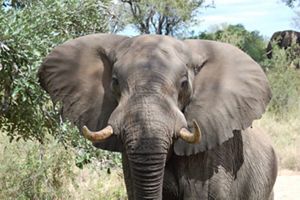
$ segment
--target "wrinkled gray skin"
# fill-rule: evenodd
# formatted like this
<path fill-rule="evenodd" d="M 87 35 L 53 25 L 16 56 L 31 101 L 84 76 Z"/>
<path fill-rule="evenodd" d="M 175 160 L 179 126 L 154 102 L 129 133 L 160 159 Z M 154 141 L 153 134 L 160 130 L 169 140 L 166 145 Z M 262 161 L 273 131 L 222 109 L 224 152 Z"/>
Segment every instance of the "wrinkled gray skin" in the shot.
<path fill-rule="evenodd" d="M 189 40 L 181 41 L 168 36 L 146 35 L 131 38 L 107 34 L 95 34 L 69 41 L 57 47 L 46 57 L 39 71 L 40 84 L 51 96 L 53 101 L 61 101 L 63 105 L 62 115 L 77 125 L 81 129 L 84 124 L 91 130 L 99 130 L 111 124 L 114 134 L 104 141 L 93 143 L 96 147 L 112 151 L 122 152 L 123 168 L 128 196 L 130 200 L 153 199 L 221 199 L 260 200 L 273 199 L 272 189 L 277 175 L 277 163 L 273 148 L 261 132 L 250 127 L 253 120 L 260 118 L 271 97 L 270 89 L 265 75 L 260 67 L 250 57 L 231 45 L 216 42 L 199 40 Z M 193 129 L 192 124 L 193 119 L 197 121 L 202 131 L 202 136 L 200 144 L 189 144 L 178 138 L 178 133 L 181 128 Z"/>

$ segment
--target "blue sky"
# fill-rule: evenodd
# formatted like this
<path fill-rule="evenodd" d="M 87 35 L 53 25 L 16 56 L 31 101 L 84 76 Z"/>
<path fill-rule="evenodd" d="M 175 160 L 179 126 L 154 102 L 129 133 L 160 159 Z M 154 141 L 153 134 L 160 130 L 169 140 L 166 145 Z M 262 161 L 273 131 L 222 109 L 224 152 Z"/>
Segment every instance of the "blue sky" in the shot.
<path fill-rule="evenodd" d="M 256 30 L 260 32 L 263 36 L 267 37 L 271 37 L 274 32 L 281 30 L 291 29 L 300 31 L 298 27 L 298 30 L 292 23 L 295 16 L 295 11 L 288 7 L 280 0 L 215 0 L 215 8 L 210 8 L 202 9 L 198 19 L 201 20 L 199 24 L 190 28 L 196 35 L 200 32 L 205 31 L 212 31 L 216 29 L 216 26 L 220 26 L 223 24 L 243 24 L 247 30 L 252 31 Z M 139 34 L 131 28 L 128 28 L 121 32 L 121 34 L 130 35 L 135 35 Z"/>
<path fill-rule="evenodd" d="M 201 13 L 200 16 L 201 22 L 197 28 L 197 26 L 193 28 L 196 33 L 200 31 L 206 30 L 208 31 L 213 30 L 215 25 L 219 25 L 223 23 L 231 24 L 235 24 L 240 23 L 244 25 L 246 29 L 250 31 L 257 30 L 263 35 L 269 37 L 276 31 L 281 30 L 291 29 L 300 31 L 292 24 L 292 19 L 296 16 L 294 10 L 288 7 L 280 0 L 215 0 L 215 8 L 208 8 Z"/>

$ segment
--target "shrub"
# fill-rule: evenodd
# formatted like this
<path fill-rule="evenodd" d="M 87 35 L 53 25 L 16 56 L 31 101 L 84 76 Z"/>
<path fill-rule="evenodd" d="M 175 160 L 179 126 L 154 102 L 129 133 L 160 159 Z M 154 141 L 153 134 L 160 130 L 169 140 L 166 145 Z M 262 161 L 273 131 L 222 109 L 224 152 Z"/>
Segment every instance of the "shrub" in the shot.
<path fill-rule="evenodd" d="M 275 113 L 279 118 L 283 118 L 294 117 L 293 113 L 298 114 L 300 110 L 300 72 L 297 70 L 291 67 L 291 58 L 288 51 L 281 49 L 275 48 L 273 51 L 273 55 L 272 59 L 265 60 L 263 64 L 267 72 L 268 77 L 272 90 L 272 95 L 273 93 L 272 99 L 268 108 L 270 112 Z"/>
<path fill-rule="evenodd" d="M 293 54 L 292 49 L 284 50 L 274 46 L 272 59 L 267 59 L 262 63 L 267 74 L 271 87 L 273 96 L 269 105 L 267 112 L 264 116 L 263 119 L 258 122 L 272 138 L 277 155 L 279 159 L 279 165 L 281 169 L 300 170 L 300 136 L 299 132 L 300 128 L 300 75 L 300 71 L 290 66 L 293 59 Z"/>
<path fill-rule="evenodd" d="M 108 32 L 108 16 L 104 8 L 107 1 L 92 0 L 88 1 L 70 0 L 71 1 L 59 0 L 51 0 L 35 1 L 32 3 L 28 0 L 23 3 L 17 4 L 16 8 L 7 6 L 0 6 L 0 102 L 0 129 L 4 130 L 12 139 L 36 139 L 42 142 L 47 132 L 55 136 L 61 131 L 58 112 L 53 109 L 49 98 L 39 86 L 36 75 L 38 67 L 42 60 L 51 49 L 71 38 L 97 32 Z M 0 5 L 3 5 L 4 1 L 0 1 Z"/>

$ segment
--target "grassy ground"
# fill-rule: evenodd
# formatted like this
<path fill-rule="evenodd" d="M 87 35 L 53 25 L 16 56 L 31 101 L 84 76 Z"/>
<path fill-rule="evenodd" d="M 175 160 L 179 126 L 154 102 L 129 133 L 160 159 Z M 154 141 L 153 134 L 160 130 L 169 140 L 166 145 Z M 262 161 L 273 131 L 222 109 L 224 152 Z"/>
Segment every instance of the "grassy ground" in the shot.
<path fill-rule="evenodd" d="M 51 200 L 55 199 L 98 200 L 126 200 L 126 195 L 122 172 L 121 168 L 110 168 L 110 174 L 106 167 L 100 166 L 99 162 L 95 161 L 86 165 L 81 169 L 75 166 L 75 155 L 72 149 L 65 149 L 61 144 L 51 140 L 46 144 L 42 145 L 36 142 L 29 141 L 9 142 L 8 138 L 5 134 L 0 132 L 0 199 L 10 200 Z"/>
<path fill-rule="evenodd" d="M 76 185 L 74 188 L 74 184 L 70 185 L 70 193 L 73 193 L 72 199 L 81 200 L 89 199 L 92 200 L 125 200 L 127 199 L 126 195 L 125 186 L 123 179 L 123 174 L 120 168 L 112 170 L 109 175 L 105 170 L 98 170 L 92 165 L 86 166 L 83 170 L 77 169 L 79 168 L 75 169 L 77 187 Z"/>
<path fill-rule="evenodd" d="M 254 123 L 254 125 L 257 125 L 263 128 L 267 134 L 271 137 L 274 147 L 277 153 L 280 169 L 288 169 L 293 170 L 300 171 L 300 112 L 295 112 L 288 117 L 284 119 L 279 119 L 270 113 L 266 113 L 261 120 Z"/>

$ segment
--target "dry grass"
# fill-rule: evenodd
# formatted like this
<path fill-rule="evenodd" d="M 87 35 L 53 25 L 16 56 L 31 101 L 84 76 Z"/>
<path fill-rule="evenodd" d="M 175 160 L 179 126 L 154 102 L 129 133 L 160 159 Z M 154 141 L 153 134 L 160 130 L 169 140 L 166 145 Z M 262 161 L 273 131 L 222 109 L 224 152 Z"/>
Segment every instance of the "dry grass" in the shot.
<path fill-rule="evenodd" d="M 72 195 L 72 199 L 81 200 L 89 199 L 90 200 L 127 200 L 126 192 L 125 187 L 125 182 L 124 184 L 122 169 L 112 169 L 110 174 L 103 170 L 100 170 L 95 167 L 94 163 L 93 163 L 86 166 L 81 170 L 77 168 L 74 169 L 76 176 L 76 185 L 71 185 L 69 190 Z"/>
<path fill-rule="evenodd" d="M 0 199 L 14 200 L 41 199 L 51 199 L 58 200 L 62 199 L 83 200 L 123 200 L 127 199 L 125 189 L 125 185 L 123 179 L 122 168 L 110 168 L 111 174 L 107 173 L 107 168 L 104 169 L 99 166 L 99 162 L 95 161 L 84 166 L 82 170 L 75 166 L 75 155 L 73 149 L 64 149 L 62 145 L 53 140 L 43 145 L 33 141 L 22 141 L 10 143 L 6 135 L 0 132 Z"/>
<path fill-rule="evenodd" d="M 290 114 L 289 116 L 284 119 L 280 119 L 276 118 L 273 114 L 266 113 L 261 120 L 257 121 L 254 125 L 257 125 L 261 127 L 265 130 L 267 134 L 271 136 L 273 143 L 275 149 L 277 153 L 279 161 L 279 165 L 281 169 L 287 169 L 300 171 L 300 116 L 299 112 L 295 112 Z"/>

